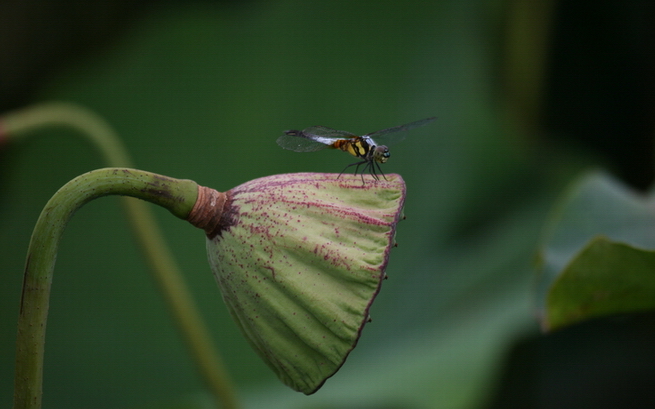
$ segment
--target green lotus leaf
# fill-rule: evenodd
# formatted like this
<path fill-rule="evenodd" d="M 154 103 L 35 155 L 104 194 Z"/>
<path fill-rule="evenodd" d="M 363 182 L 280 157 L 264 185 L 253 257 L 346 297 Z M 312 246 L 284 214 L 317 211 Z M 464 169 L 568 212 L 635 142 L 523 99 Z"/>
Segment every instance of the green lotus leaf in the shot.
<path fill-rule="evenodd" d="M 556 208 L 549 221 L 546 236 L 538 258 L 539 273 L 536 287 L 538 312 L 544 329 L 551 330 L 594 317 L 652 308 L 650 300 L 654 277 L 650 270 L 649 261 L 655 261 L 652 252 L 655 248 L 655 194 L 643 195 L 630 189 L 615 178 L 603 172 L 591 172 L 583 176 L 572 186 Z"/>
<path fill-rule="evenodd" d="M 554 283 L 548 296 L 546 324 L 551 330 L 582 321 L 590 318 L 614 314 L 642 311 L 655 309 L 655 251 L 637 248 L 624 243 L 614 242 L 603 236 L 598 236 L 592 240 L 560 275 Z"/>
<path fill-rule="evenodd" d="M 355 346 L 369 317 L 369 309 L 381 286 L 405 196 L 405 183 L 399 175 L 387 175 L 385 180 L 375 181 L 367 178 L 363 184 L 361 176 L 309 173 L 272 176 L 250 181 L 227 192 L 219 227 L 207 236 L 208 258 L 228 309 L 251 345 L 285 384 L 306 394 L 312 394 L 341 367 L 349 353 Z"/>

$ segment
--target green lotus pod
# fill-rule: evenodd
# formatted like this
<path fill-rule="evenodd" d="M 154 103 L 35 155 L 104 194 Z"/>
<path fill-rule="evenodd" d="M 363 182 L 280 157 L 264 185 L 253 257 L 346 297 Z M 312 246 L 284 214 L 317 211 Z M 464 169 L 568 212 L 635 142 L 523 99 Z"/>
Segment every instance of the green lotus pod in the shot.
<path fill-rule="evenodd" d="M 250 181 L 223 194 L 207 188 L 201 188 L 199 196 L 212 208 L 210 220 L 202 226 L 207 233 L 208 258 L 225 302 L 238 325 L 250 344 L 285 384 L 306 394 L 313 393 L 338 370 L 357 343 L 364 325 L 369 321 L 369 310 L 384 278 L 390 250 L 394 242 L 395 227 L 400 218 L 405 195 L 405 183 L 399 175 L 386 175 L 387 180 L 361 182 L 360 176 L 311 173 L 270 176 Z"/>

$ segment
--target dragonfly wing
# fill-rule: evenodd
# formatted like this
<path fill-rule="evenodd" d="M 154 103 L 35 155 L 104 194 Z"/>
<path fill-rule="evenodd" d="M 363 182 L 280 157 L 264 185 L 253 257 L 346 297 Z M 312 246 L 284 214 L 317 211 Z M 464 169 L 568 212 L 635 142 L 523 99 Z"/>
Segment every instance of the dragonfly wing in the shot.
<path fill-rule="evenodd" d="M 356 136 L 349 133 L 322 126 L 312 126 L 301 131 L 293 130 L 289 131 L 285 131 L 285 134 L 277 139 L 277 143 L 283 148 L 297 152 L 312 152 L 321 150 L 331 146 L 335 142 L 340 139 L 349 138 L 353 138 Z"/>
<path fill-rule="evenodd" d="M 434 121 L 437 117 L 431 117 L 404 125 L 388 128 L 365 135 L 363 136 L 373 139 L 379 144 L 384 145 L 388 145 L 399 142 L 405 139 L 409 130 L 426 125 Z"/>
<path fill-rule="evenodd" d="M 349 139 L 358 137 L 349 132 L 338 130 L 323 126 L 313 126 L 308 128 L 305 128 L 302 132 L 309 135 L 321 137 L 330 138 L 334 140 L 339 139 Z"/>
<path fill-rule="evenodd" d="M 297 152 L 312 152 L 324 149 L 331 145 L 306 137 L 301 131 L 295 131 L 298 133 L 291 133 L 281 136 L 276 140 L 277 144 L 283 148 Z"/>

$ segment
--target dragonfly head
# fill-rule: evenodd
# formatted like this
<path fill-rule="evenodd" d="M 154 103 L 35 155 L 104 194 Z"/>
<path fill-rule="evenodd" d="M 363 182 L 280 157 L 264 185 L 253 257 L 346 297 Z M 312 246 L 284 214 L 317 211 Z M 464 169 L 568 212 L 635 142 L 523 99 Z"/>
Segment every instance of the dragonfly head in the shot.
<path fill-rule="evenodd" d="M 380 163 L 384 163 L 389 159 L 390 155 L 390 153 L 388 147 L 384 145 L 379 145 L 381 146 L 376 146 L 373 151 L 373 158 L 376 162 Z"/>

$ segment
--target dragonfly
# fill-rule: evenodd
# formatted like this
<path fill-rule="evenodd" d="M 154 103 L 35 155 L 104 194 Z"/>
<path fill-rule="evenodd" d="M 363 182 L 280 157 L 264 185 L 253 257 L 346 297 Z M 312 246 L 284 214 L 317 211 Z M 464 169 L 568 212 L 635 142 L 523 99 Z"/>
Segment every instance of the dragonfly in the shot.
<path fill-rule="evenodd" d="M 290 130 L 284 131 L 284 135 L 277 139 L 277 144 L 283 148 L 297 152 L 315 152 L 326 148 L 339 149 L 352 155 L 361 160 L 350 164 L 340 173 L 339 177 L 350 167 L 355 166 L 355 175 L 357 174 L 360 166 L 364 165 L 361 175 L 363 180 L 363 175 L 368 171 L 375 180 L 379 180 L 378 173 L 387 180 L 379 165 L 387 162 L 390 157 L 389 145 L 399 142 L 405 139 L 409 130 L 426 125 L 434 121 L 437 117 L 432 117 L 402 125 L 389 128 L 359 136 L 353 134 L 349 132 L 338 130 L 323 126 L 314 126 L 299 130 Z"/>

